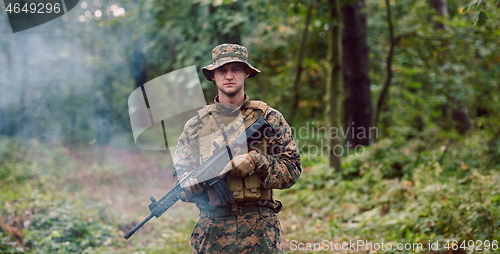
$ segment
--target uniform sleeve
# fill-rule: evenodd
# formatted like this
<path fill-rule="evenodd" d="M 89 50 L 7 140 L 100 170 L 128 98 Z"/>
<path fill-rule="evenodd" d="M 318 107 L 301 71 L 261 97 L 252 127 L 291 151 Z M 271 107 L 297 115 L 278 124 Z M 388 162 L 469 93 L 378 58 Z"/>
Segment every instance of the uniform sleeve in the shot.
<path fill-rule="evenodd" d="M 176 180 L 185 173 L 193 170 L 196 163 L 196 159 L 194 155 L 196 154 L 193 144 L 194 143 L 190 141 L 188 132 L 185 127 L 183 132 L 179 138 L 177 146 L 175 151 L 173 160 L 174 162 L 174 170 L 173 175 Z"/>
<path fill-rule="evenodd" d="M 199 166 L 199 159 L 200 155 L 199 150 L 199 142 L 197 134 L 200 128 L 199 119 L 192 119 L 187 122 L 181 135 L 179 138 L 175 153 L 174 154 L 174 169 L 173 176 L 176 180 L 178 182 L 180 178 L 184 173 L 191 172 Z M 203 202 L 207 202 L 206 192 L 202 192 L 202 193 L 192 196 L 186 193 L 187 197 L 186 196 L 187 200 L 183 200 L 184 202 L 199 203 Z"/>
<path fill-rule="evenodd" d="M 281 113 L 273 109 L 269 108 L 264 117 L 276 131 L 276 135 L 269 139 L 269 150 L 268 155 L 258 154 L 254 154 L 252 158 L 256 166 L 255 171 L 263 180 L 262 187 L 270 189 L 281 189 L 290 188 L 298 179 L 302 171 L 301 166 L 299 153 L 290 128 Z"/>

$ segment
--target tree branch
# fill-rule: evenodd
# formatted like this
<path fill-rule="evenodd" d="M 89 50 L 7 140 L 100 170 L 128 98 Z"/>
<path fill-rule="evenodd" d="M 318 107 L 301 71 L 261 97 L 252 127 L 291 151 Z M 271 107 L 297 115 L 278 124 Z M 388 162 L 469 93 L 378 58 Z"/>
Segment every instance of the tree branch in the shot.
<path fill-rule="evenodd" d="M 386 65 L 387 73 L 383 88 L 377 102 L 374 115 L 373 126 L 378 127 L 379 117 L 380 113 L 384 105 L 389 88 L 391 84 L 392 79 L 393 75 L 392 68 L 392 63 L 394 52 L 395 47 L 397 43 L 403 37 L 399 36 L 396 40 L 394 37 L 394 30 L 391 11 L 390 4 L 390 0 L 386 0 L 386 10 L 387 20 L 389 27 L 389 38 L 390 46 L 388 54 L 386 60 Z M 372 141 L 375 142 L 375 140 Z"/>

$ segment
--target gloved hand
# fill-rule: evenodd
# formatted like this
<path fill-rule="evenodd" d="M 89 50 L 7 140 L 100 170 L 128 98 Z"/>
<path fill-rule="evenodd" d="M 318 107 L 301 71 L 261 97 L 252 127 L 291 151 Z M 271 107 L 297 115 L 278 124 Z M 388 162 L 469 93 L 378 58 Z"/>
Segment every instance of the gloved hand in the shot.
<path fill-rule="evenodd" d="M 198 194 L 202 192 L 203 190 L 203 188 L 196 178 L 189 178 L 186 183 L 183 184 L 184 191 L 180 193 L 180 197 L 182 201 L 188 201 L 190 196 L 193 196 Z M 179 179 L 182 179 L 186 173 Z"/>
<path fill-rule="evenodd" d="M 244 177 L 253 174 L 255 169 L 255 163 L 253 162 L 252 155 L 257 153 L 254 151 L 250 151 L 249 153 L 236 156 L 228 163 L 226 164 L 224 168 L 219 175 L 220 178 L 223 178 L 228 171 L 230 175 L 234 177 Z"/>

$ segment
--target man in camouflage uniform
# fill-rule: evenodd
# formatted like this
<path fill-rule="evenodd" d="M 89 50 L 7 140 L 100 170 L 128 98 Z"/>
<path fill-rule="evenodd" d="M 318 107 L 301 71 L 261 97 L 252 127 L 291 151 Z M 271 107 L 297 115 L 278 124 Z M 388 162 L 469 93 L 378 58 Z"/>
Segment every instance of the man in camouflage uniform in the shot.
<path fill-rule="evenodd" d="M 174 177 L 181 178 L 210 156 L 215 147 L 229 143 L 231 133 L 226 135 L 226 130 L 231 129 L 246 128 L 261 115 L 272 127 L 276 134 L 249 148 L 247 152 L 234 156 L 218 176 L 226 180 L 234 196 L 234 200 L 222 205 L 211 187 L 192 179 L 182 195 L 182 201 L 195 203 L 200 210 L 200 217 L 192 233 L 190 241 L 194 253 L 284 253 L 281 237 L 281 227 L 276 215 L 282 208 L 281 202 L 273 199 L 272 189 L 283 189 L 291 187 L 298 179 L 301 173 L 300 157 L 289 126 L 280 112 L 259 101 L 250 101 L 244 90 L 244 80 L 256 76 L 260 71 L 247 61 L 248 53 L 245 47 L 235 44 L 221 44 L 212 50 L 212 64 L 205 66 L 202 71 L 207 80 L 214 82 L 218 89 L 218 95 L 212 104 L 202 109 L 185 124 L 183 132 L 180 137 L 174 158 L 175 166 Z M 244 121 L 234 121 L 237 115 Z"/>

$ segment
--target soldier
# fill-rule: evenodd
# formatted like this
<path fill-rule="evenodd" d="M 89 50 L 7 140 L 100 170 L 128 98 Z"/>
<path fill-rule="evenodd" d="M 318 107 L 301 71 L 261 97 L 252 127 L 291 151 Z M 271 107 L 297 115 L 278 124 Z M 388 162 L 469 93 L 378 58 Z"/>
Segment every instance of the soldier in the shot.
<path fill-rule="evenodd" d="M 280 112 L 261 101 L 251 101 L 244 91 L 245 79 L 255 77 L 260 71 L 248 62 L 248 53 L 245 47 L 235 44 L 221 44 L 212 50 L 212 63 L 202 68 L 203 75 L 217 86 L 218 92 L 213 104 L 205 107 L 186 123 L 178 144 L 174 158 L 175 166 L 174 177 L 181 178 L 210 156 L 215 146 L 228 144 L 231 134 L 228 130 L 248 127 L 261 115 L 267 120 L 276 132 L 276 134 L 249 148 L 247 152 L 235 156 L 224 168 L 219 176 L 224 177 L 235 199 L 222 205 L 211 187 L 200 184 L 195 180 L 191 181 L 181 196 L 183 201 L 195 203 L 200 210 L 199 219 L 191 235 L 190 243 L 194 253 L 284 253 L 281 235 L 281 227 L 276 215 L 282 208 L 282 203 L 273 198 L 272 190 L 289 188 L 297 181 L 301 173 L 300 157 L 289 126 Z M 239 117 L 243 121 L 235 121 Z"/>

